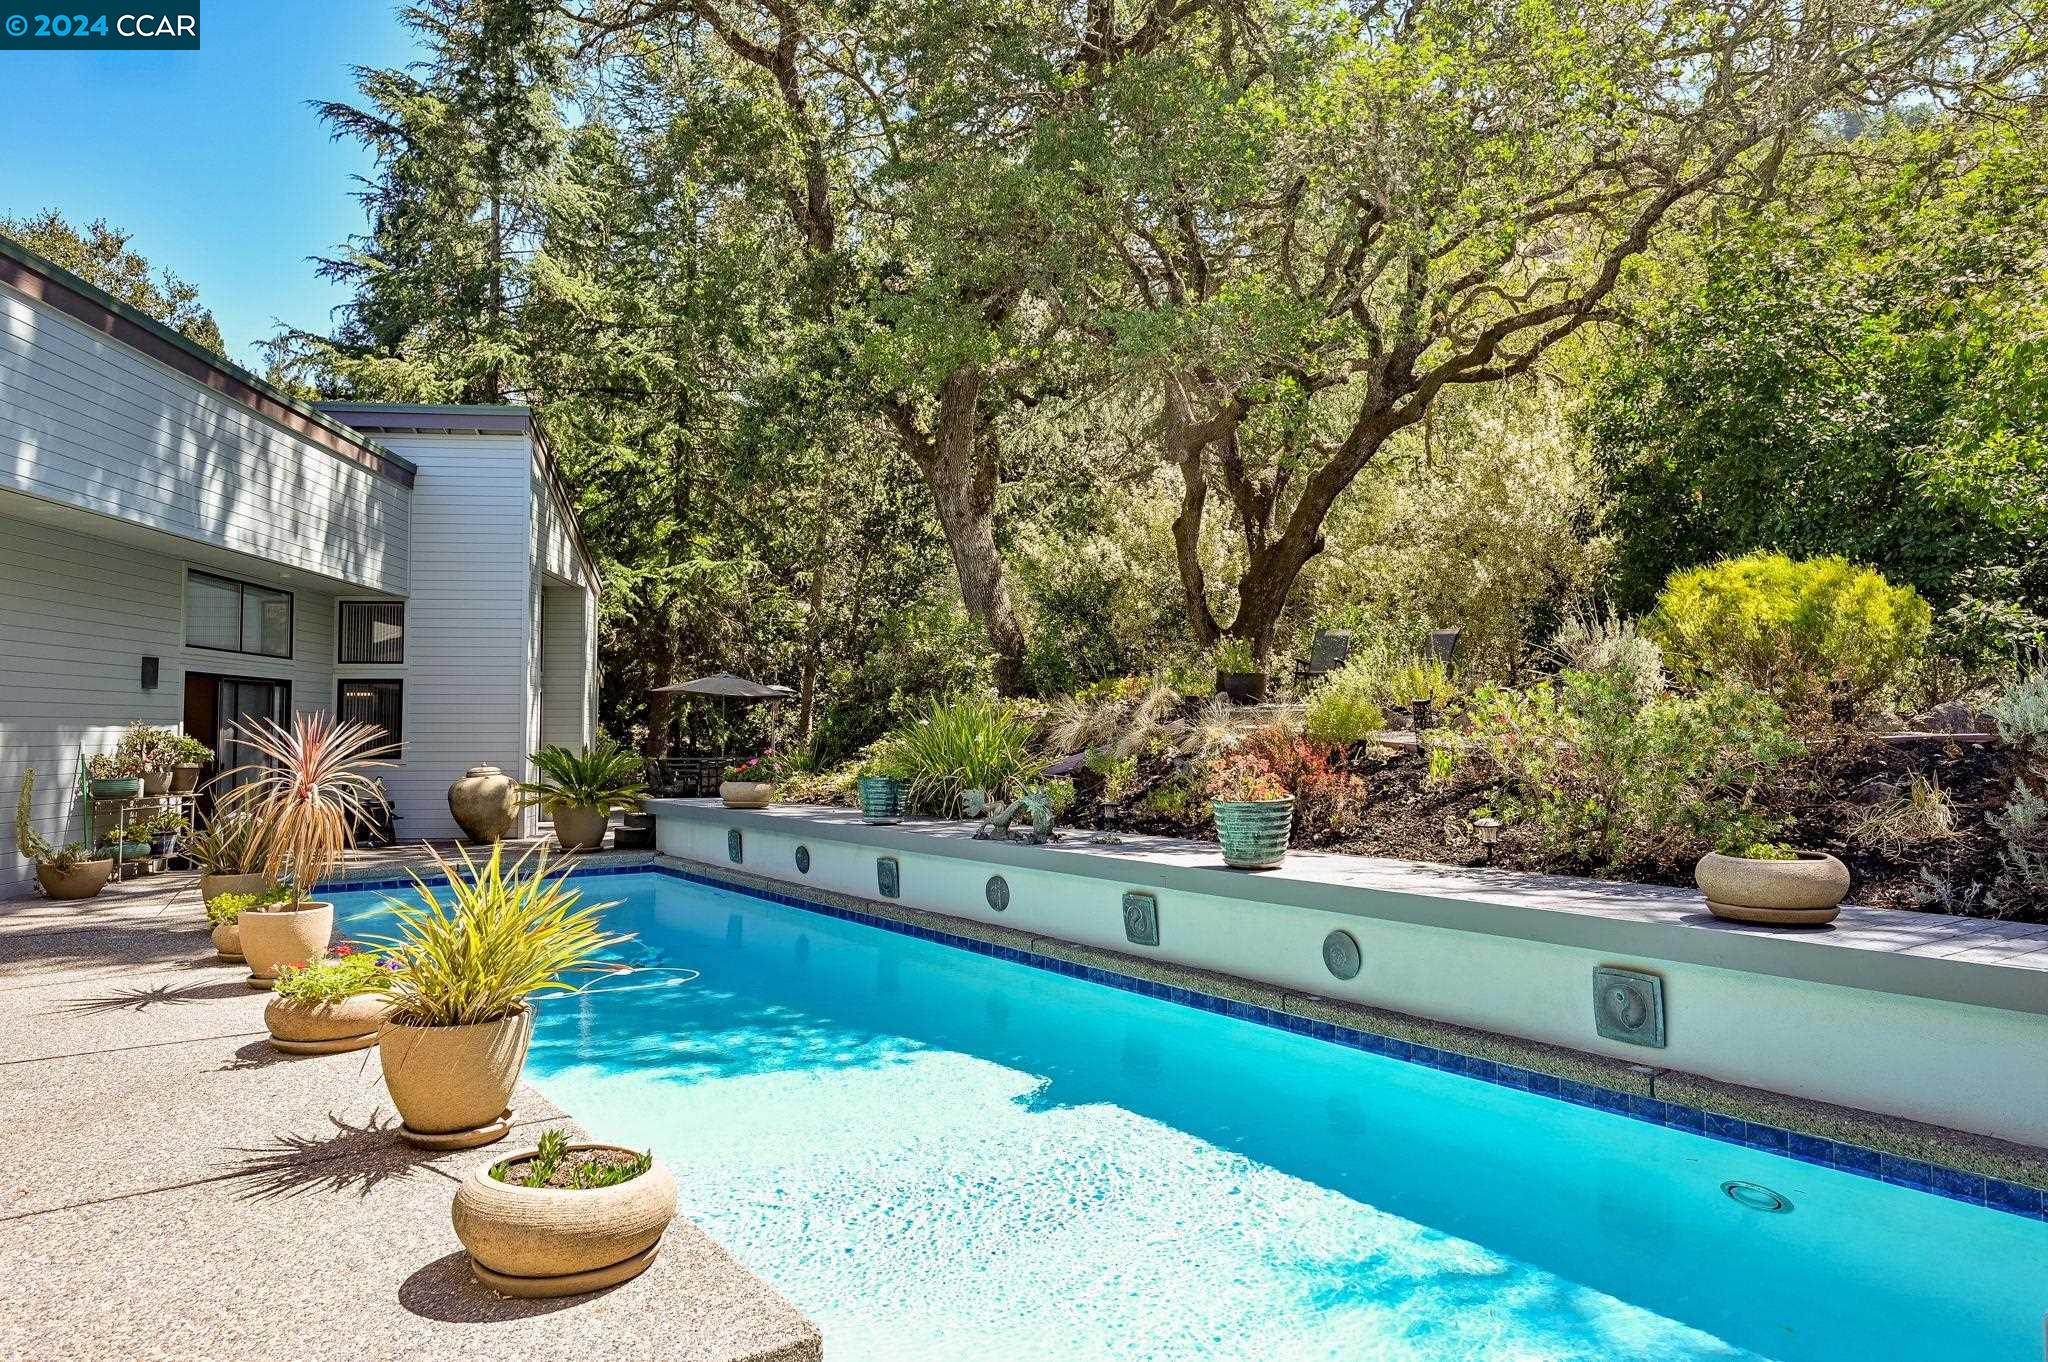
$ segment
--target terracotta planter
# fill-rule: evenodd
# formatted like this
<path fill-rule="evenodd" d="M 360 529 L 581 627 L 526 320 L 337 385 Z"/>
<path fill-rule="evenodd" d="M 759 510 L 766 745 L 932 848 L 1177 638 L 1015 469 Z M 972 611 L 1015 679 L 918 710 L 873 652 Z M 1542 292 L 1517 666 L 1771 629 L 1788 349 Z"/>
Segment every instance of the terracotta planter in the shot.
<path fill-rule="evenodd" d="M 1800 851 L 1796 860 L 1760 860 L 1709 853 L 1696 864 L 1696 881 L 1715 916 L 1739 922 L 1794 926 L 1819 926 L 1835 919 L 1850 885 L 1850 872 L 1840 860 L 1824 852 Z"/>
<path fill-rule="evenodd" d="M 651 1264 L 677 1208 L 677 1191 L 671 1175 L 658 1161 L 636 1178 L 607 1187 L 589 1189 L 527 1188 L 492 1178 L 492 1164 L 477 1168 L 460 1184 L 451 1209 L 455 1232 L 471 1256 L 473 1273 L 479 1282 L 504 1295 L 525 1298 L 561 1296 L 600 1289 L 632 1278 Z M 571 1151 L 620 1148 L 601 1144 L 573 1144 Z M 503 1163 L 531 1158 L 536 1151 L 528 1150 Z"/>
<path fill-rule="evenodd" d="M 517 782 L 495 765 L 480 765 L 471 768 L 448 788 L 448 802 L 451 814 L 470 841 L 493 842 L 500 840 L 514 828 L 519 814 Z"/>
<path fill-rule="evenodd" d="M 171 768 L 169 792 L 177 794 L 190 793 L 196 789 L 204 766 L 198 763 L 183 763 Z"/>
<path fill-rule="evenodd" d="M 1218 801 L 1213 804 L 1213 814 L 1221 848 L 1227 865 L 1243 869 L 1271 869 L 1281 864 L 1287 852 L 1292 828 L 1295 800 L 1290 798 L 1258 801 Z"/>
<path fill-rule="evenodd" d="M 404 1124 L 400 1133 L 413 1143 L 435 1148 L 467 1148 L 502 1138 L 509 1126 L 509 1103 L 525 1061 L 532 1034 L 533 1016 L 530 1008 L 494 1022 L 454 1027 L 419 1027 L 389 1021 L 379 1035 L 380 1060 L 387 1088 Z"/>
<path fill-rule="evenodd" d="M 81 862 L 66 871 L 39 862 L 35 867 L 37 881 L 49 898 L 59 900 L 87 899 L 95 896 L 104 888 L 114 869 L 114 860 L 109 858 Z"/>
<path fill-rule="evenodd" d="M 723 781 L 719 788 L 720 796 L 726 807 L 749 809 L 767 808 L 772 799 L 775 787 L 771 782 L 749 781 Z"/>
<path fill-rule="evenodd" d="M 241 951 L 239 927 L 238 923 L 224 923 L 213 926 L 211 935 L 220 959 L 231 962 L 242 962 L 245 958 Z"/>
<path fill-rule="evenodd" d="M 217 897 L 227 894 L 261 894 L 271 889 L 275 883 L 261 873 L 244 874 L 202 874 L 197 881 L 204 905 L 210 906 Z"/>
<path fill-rule="evenodd" d="M 169 791 L 172 775 L 171 768 L 147 769 L 142 778 L 142 794 L 149 797 L 162 796 Z"/>
<path fill-rule="evenodd" d="M 319 1054 L 359 1050 L 377 1043 L 379 1032 L 388 1017 L 390 1005 L 378 995 L 360 994 L 333 1002 L 296 1002 L 274 995 L 267 1005 L 264 1014 L 274 1048 L 288 1053 Z"/>
<path fill-rule="evenodd" d="M 239 919 L 241 950 L 250 967 L 249 987 L 270 989 L 279 968 L 288 965 L 300 965 L 319 960 L 325 953 L 333 932 L 333 905 L 315 902 L 297 909 L 244 912 Z"/>
<path fill-rule="evenodd" d="M 552 806 L 550 812 L 555 832 L 562 849 L 569 851 L 595 849 L 601 846 L 607 830 L 610 812 L 607 808 L 592 806 L 564 806 Z"/>

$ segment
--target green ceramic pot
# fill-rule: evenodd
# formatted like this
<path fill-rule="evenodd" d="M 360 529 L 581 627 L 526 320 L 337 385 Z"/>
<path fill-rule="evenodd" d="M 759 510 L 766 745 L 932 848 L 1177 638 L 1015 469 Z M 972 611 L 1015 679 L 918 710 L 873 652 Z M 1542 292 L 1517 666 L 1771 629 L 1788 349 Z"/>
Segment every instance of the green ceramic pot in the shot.
<path fill-rule="evenodd" d="M 1227 866 L 1248 869 L 1269 869 L 1280 864 L 1287 852 L 1291 832 L 1295 800 L 1291 797 L 1277 800 L 1243 802 L 1218 801 L 1212 805 L 1218 836 Z"/>
<path fill-rule="evenodd" d="M 142 777 L 125 777 L 121 778 L 93 779 L 88 782 L 90 798 L 106 800 L 127 799 L 139 797 L 143 787 Z"/>
<path fill-rule="evenodd" d="M 858 780 L 858 795 L 864 822 L 872 824 L 895 823 L 902 819 L 907 798 L 908 782 L 896 777 L 863 777 Z"/>

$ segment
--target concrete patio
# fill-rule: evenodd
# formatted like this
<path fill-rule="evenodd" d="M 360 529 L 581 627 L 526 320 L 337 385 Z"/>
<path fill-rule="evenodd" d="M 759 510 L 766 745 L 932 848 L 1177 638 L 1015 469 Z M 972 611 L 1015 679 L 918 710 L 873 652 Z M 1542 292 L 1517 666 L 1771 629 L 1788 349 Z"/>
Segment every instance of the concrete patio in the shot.
<path fill-rule="evenodd" d="M 0 1359 L 529 1358 L 661 1359 L 665 1362 L 797 1362 L 822 1356 L 817 1329 L 686 1220 L 679 1217 L 653 1270 L 611 1292 L 536 1303 L 499 1298 L 473 1283 L 448 1218 L 457 1179 L 566 1118 L 528 1087 L 516 1098 L 517 1131 L 497 1147 L 432 1156 L 399 1142 L 374 1052 L 291 1059 L 270 1050 L 261 1018 L 266 996 L 245 987 L 243 970 L 215 959 L 190 875 L 134 879 L 83 905 L 20 899 L 0 906 L 0 1280 Z"/>

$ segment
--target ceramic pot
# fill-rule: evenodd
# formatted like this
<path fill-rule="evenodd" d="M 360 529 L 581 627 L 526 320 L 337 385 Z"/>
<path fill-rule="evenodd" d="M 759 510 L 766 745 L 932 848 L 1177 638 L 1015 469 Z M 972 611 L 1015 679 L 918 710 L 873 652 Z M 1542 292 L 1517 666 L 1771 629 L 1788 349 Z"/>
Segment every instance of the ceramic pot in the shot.
<path fill-rule="evenodd" d="M 304 964 L 323 958 L 332 935 L 333 907 L 327 903 L 313 902 L 296 909 L 245 911 L 238 920 L 241 950 L 250 968 L 249 987 L 270 989 L 279 967 Z"/>
<path fill-rule="evenodd" d="M 114 870 L 114 860 L 109 858 L 81 862 L 67 870 L 39 863 L 35 867 L 37 881 L 49 898 L 59 900 L 87 899 L 95 896 L 104 888 Z"/>
<path fill-rule="evenodd" d="M 562 849 L 569 851 L 596 849 L 602 845 L 609 820 L 609 810 L 603 807 L 562 805 L 551 807 L 550 812 L 555 832 Z"/>
<path fill-rule="evenodd" d="M 1850 872 L 1840 860 L 1824 852 L 1800 851 L 1794 860 L 1753 859 L 1708 853 L 1697 863 L 1695 877 L 1713 915 L 1732 921 L 1792 926 L 1817 926 L 1833 921 L 1850 886 Z"/>
<path fill-rule="evenodd" d="M 162 796 L 169 791 L 172 774 L 170 767 L 148 769 L 143 775 L 141 793 L 148 797 Z"/>
<path fill-rule="evenodd" d="M 1291 834 L 1295 800 L 1291 798 L 1260 801 L 1217 801 L 1212 806 L 1219 841 L 1227 865 L 1244 869 L 1270 869 L 1278 866 L 1286 855 Z"/>
<path fill-rule="evenodd" d="M 269 891 L 275 883 L 266 876 L 259 873 L 244 874 L 202 874 L 197 881 L 204 905 L 210 906 L 217 897 L 227 894 L 259 894 Z"/>
<path fill-rule="evenodd" d="M 471 768 L 448 788 L 448 802 L 451 814 L 469 840 L 488 843 L 500 840 L 514 828 L 519 814 L 517 782 L 496 765 L 480 765 Z"/>
<path fill-rule="evenodd" d="M 138 797 L 142 793 L 143 781 L 142 777 L 121 777 L 88 780 L 88 792 L 90 797 L 97 800 L 118 800 Z"/>
<path fill-rule="evenodd" d="M 220 959 L 231 962 L 242 962 L 245 958 L 240 948 L 239 923 L 222 923 L 213 926 L 211 935 Z"/>
<path fill-rule="evenodd" d="M 1245 705 L 1263 702 L 1267 695 L 1268 679 L 1263 673 L 1246 673 L 1218 671 L 1216 679 L 1217 690 L 1236 704 Z"/>
<path fill-rule="evenodd" d="M 864 822 L 871 824 L 887 824 L 901 822 L 907 798 L 908 783 L 900 778 L 863 776 L 858 779 L 858 796 Z"/>
<path fill-rule="evenodd" d="M 309 1054 L 335 1053 L 363 1049 L 377 1043 L 379 1031 L 388 1018 L 390 1005 L 377 995 L 361 994 L 331 1002 L 295 1002 L 275 994 L 266 1006 L 264 1015 L 274 1048 L 288 1053 Z"/>
<path fill-rule="evenodd" d="M 509 1103 L 524 1063 L 532 1033 L 533 1015 L 530 1007 L 494 1022 L 463 1026 L 422 1027 L 387 1021 L 379 1037 L 380 1062 L 387 1088 L 404 1125 L 400 1133 L 413 1143 L 436 1148 L 466 1148 L 500 1139 L 509 1127 Z"/>
<path fill-rule="evenodd" d="M 182 763 L 171 768 L 169 792 L 175 794 L 190 793 L 196 789 L 203 767 L 198 763 Z"/>
<path fill-rule="evenodd" d="M 677 1191 L 671 1175 L 658 1161 L 637 1177 L 611 1186 L 591 1189 L 530 1188 L 495 1179 L 490 1164 L 477 1168 L 461 1182 L 452 1206 L 453 1229 L 470 1254 L 475 1279 L 501 1294 L 520 1298 L 552 1297 L 596 1290 L 630 1279 L 651 1264 L 677 1208 Z M 570 1151 L 621 1148 L 602 1144 L 571 1144 Z M 500 1163 L 531 1158 L 538 1151 L 528 1150 Z"/>
<path fill-rule="evenodd" d="M 720 784 L 719 793 L 725 806 L 735 808 L 758 809 L 767 807 L 772 799 L 775 787 L 771 782 L 727 780 Z"/>

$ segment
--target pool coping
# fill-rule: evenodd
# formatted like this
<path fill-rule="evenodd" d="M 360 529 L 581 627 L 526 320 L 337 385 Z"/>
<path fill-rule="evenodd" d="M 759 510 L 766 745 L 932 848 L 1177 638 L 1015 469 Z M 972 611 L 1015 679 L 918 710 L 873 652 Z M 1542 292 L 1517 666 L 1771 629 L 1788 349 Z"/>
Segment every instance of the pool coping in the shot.
<path fill-rule="evenodd" d="M 2038 1221 L 2048 1222 L 2048 1150 L 1772 1092 L 1309 994 L 1231 976 L 821 889 L 793 895 L 786 883 L 703 861 L 636 851 L 583 860 L 572 873 L 577 878 L 644 873 L 745 892 L 772 902 L 1422 1066 L 1456 1074 Z M 409 877 L 332 881 L 336 891 L 412 887 Z"/>
<path fill-rule="evenodd" d="M 760 810 L 729 809 L 716 799 L 655 799 L 646 808 L 656 816 L 800 837 L 807 831 L 864 847 L 1093 878 L 1118 884 L 1306 908 L 1349 916 L 1657 959 L 1855 989 L 2048 1016 L 2048 925 L 1847 906 L 1833 925 L 1807 931 L 1741 924 L 1712 917 L 1697 890 L 1296 850 L 1276 870 L 1246 871 L 1224 867 L 1215 844 L 1128 833 L 1108 845 L 1075 835 L 1044 845 L 976 839 L 970 822 L 911 819 L 892 824 L 866 824 L 855 809 L 783 804 Z"/>

